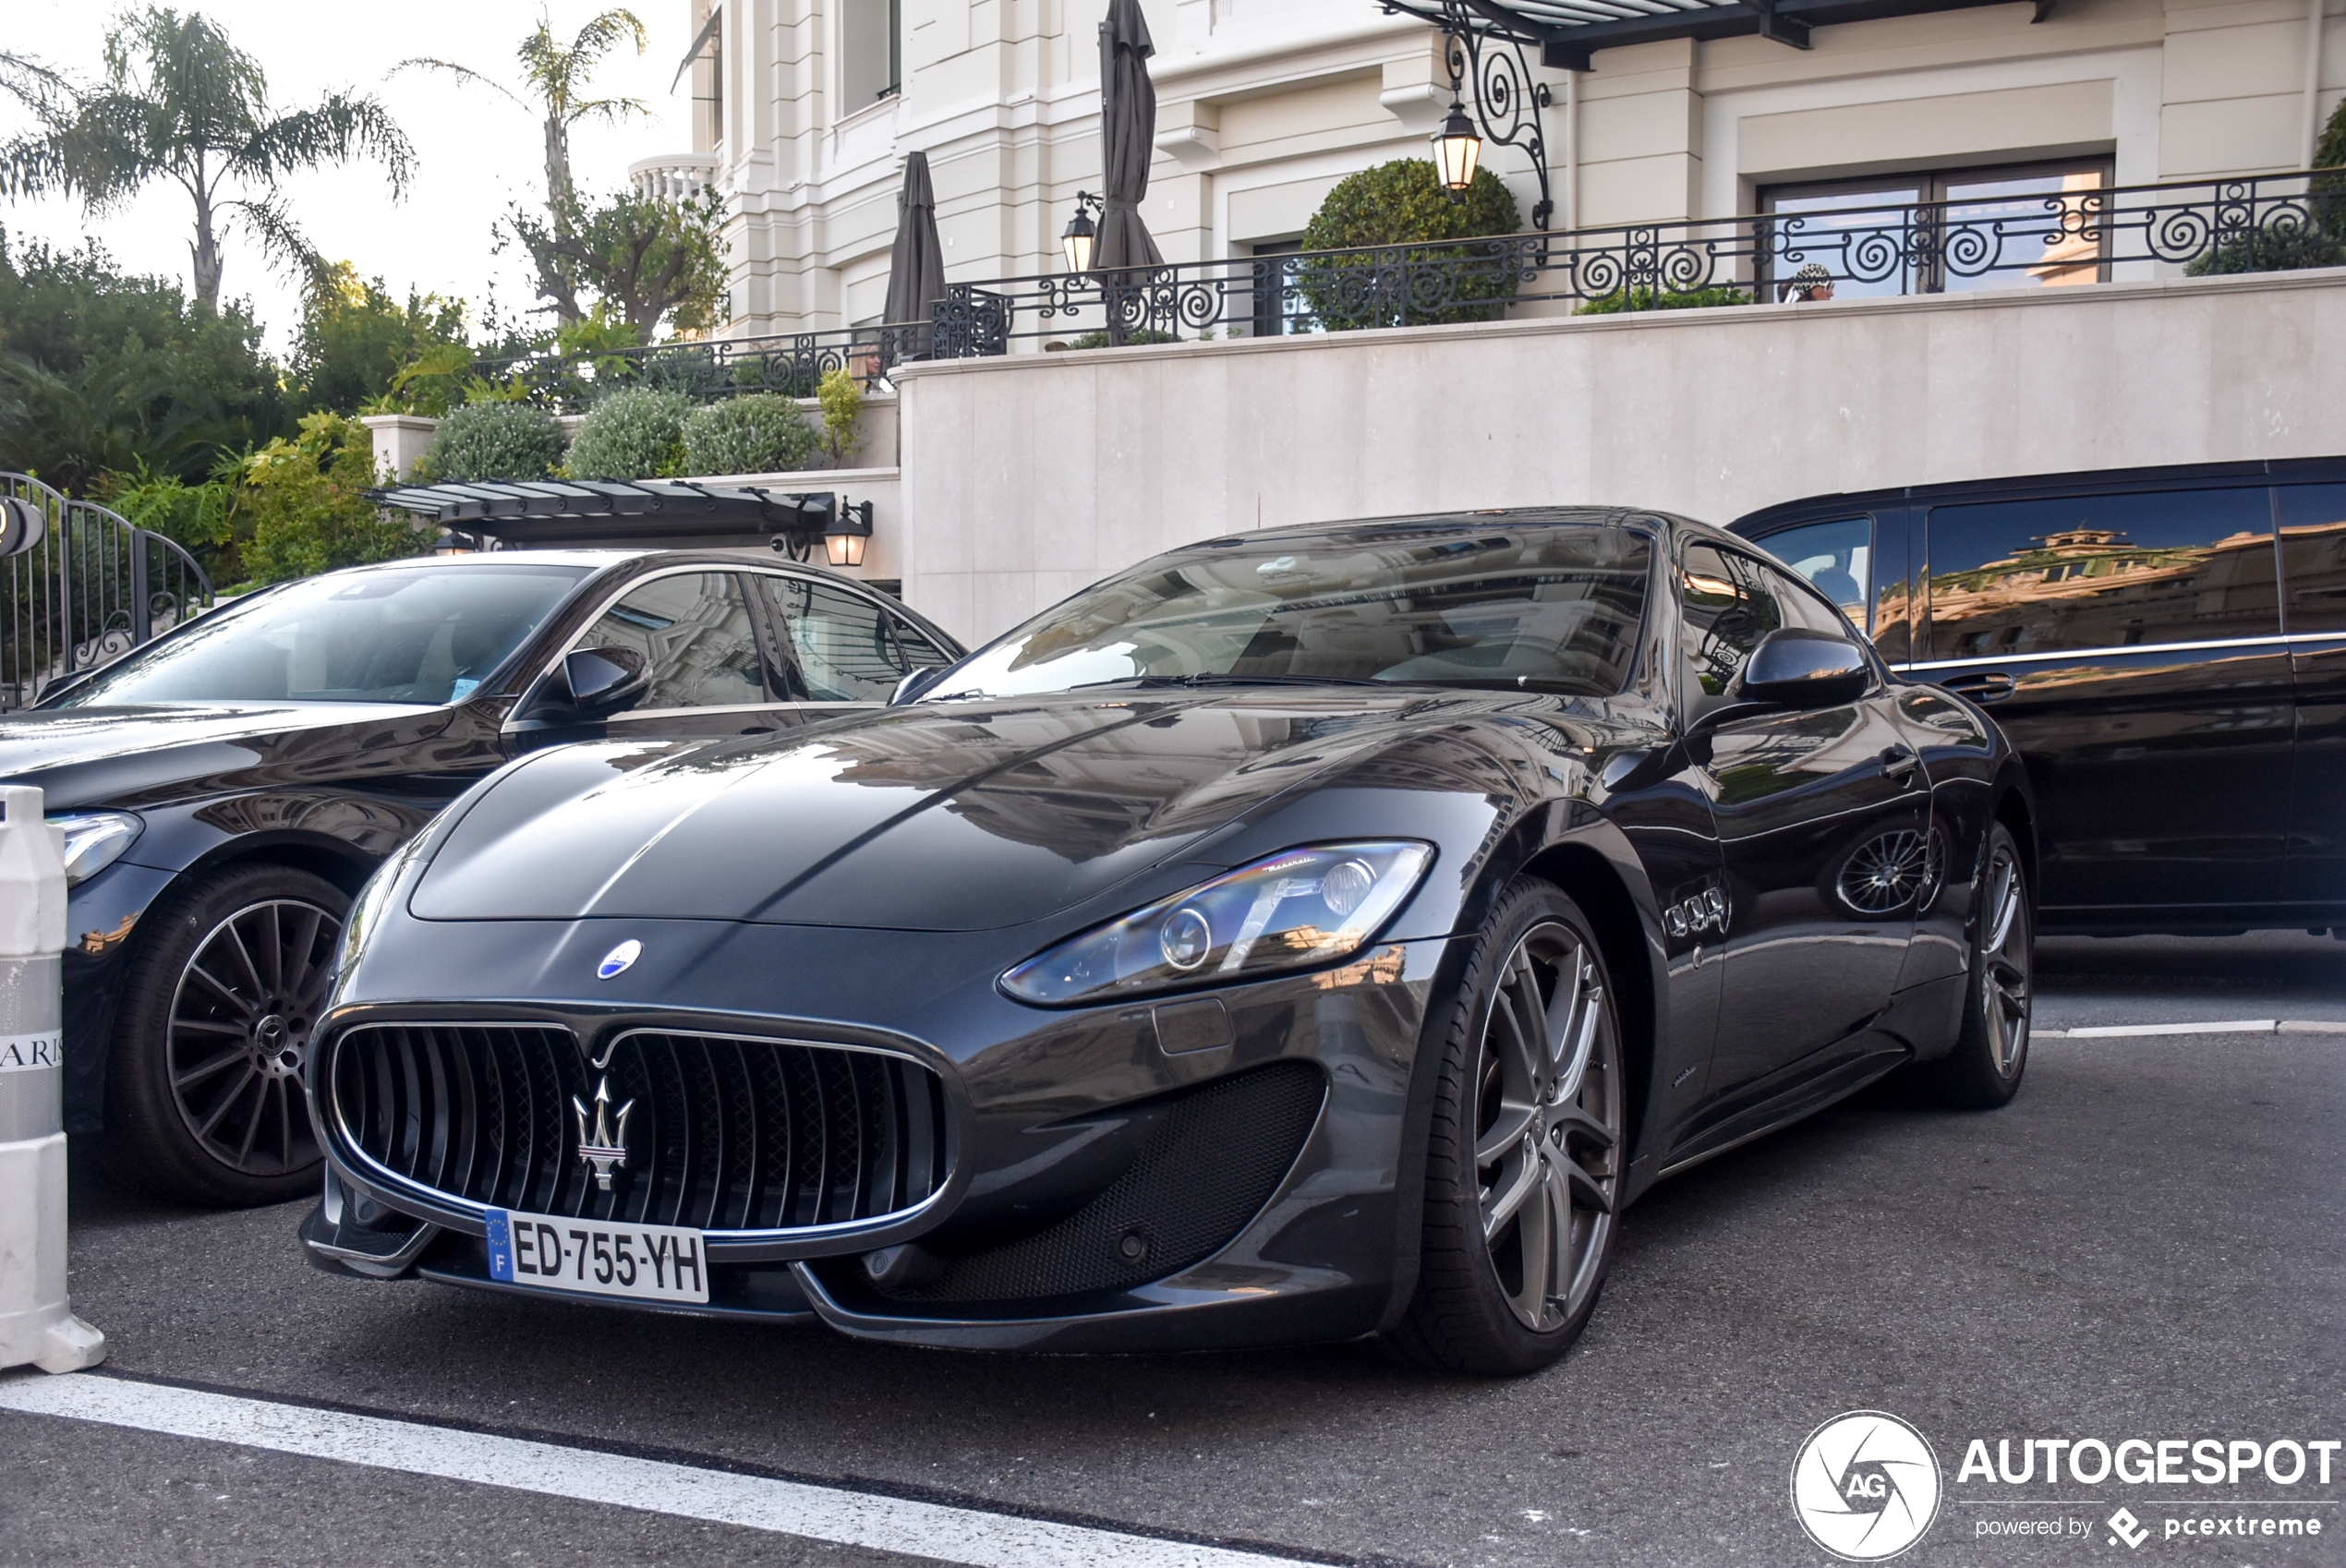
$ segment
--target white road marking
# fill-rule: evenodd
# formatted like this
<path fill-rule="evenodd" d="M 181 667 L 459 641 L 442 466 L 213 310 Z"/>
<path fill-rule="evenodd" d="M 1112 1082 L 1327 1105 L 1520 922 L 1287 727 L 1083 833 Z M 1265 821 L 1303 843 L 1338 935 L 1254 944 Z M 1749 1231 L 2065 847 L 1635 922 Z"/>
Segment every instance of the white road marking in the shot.
<path fill-rule="evenodd" d="M 2273 1033 L 2279 1025 L 2274 1019 L 2262 1019 L 2155 1024 L 2149 1023 L 2081 1027 L 2060 1031 L 2047 1031 L 2041 1032 L 2074 1038 L 2112 1038 L 2116 1037 L 2238 1033 Z"/>
<path fill-rule="evenodd" d="M 740 1526 L 819 1540 L 986 1568 L 1268 1568 L 1295 1559 L 1147 1537 L 523 1440 L 89 1374 L 0 1376 L 0 1409 L 69 1418 Z"/>

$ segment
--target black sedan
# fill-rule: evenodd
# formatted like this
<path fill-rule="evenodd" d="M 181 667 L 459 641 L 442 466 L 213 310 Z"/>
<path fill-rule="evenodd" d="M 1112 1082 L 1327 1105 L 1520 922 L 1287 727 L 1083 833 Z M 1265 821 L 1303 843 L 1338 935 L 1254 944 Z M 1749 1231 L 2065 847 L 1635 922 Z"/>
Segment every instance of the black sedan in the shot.
<path fill-rule="evenodd" d="M 908 669 L 959 655 L 956 644 L 899 605 L 833 573 L 744 554 L 599 550 L 494 553 L 391 562 L 288 584 L 236 600 L 0 721 L 0 782 L 42 786 L 48 813 L 67 831 L 70 943 L 65 959 L 67 1128 L 94 1135 L 115 1169 L 165 1197 L 227 1205 L 283 1200 L 317 1189 L 320 1152 L 298 1081 L 351 898 L 378 863 L 466 789 L 519 753 L 554 742 L 603 735 L 633 744 L 658 739 L 764 734 L 885 700 Z"/>
<path fill-rule="evenodd" d="M 1996 729 L 1961 697 L 1894 678 L 1806 581 L 1719 531 L 1648 513 L 1551 510 L 1381 521 L 1218 538 L 1153 559 L 1084 591 L 946 670 L 914 675 L 891 706 L 765 739 L 584 743 L 525 756 L 477 788 L 390 862 L 361 897 L 308 1080 L 330 1167 L 303 1243 L 324 1268 L 774 1321 L 815 1318 L 847 1334 L 924 1345 L 1072 1350 L 1197 1347 L 1383 1334 L 1428 1365 L 1488 1374 L 1530 1370 L 1562 1354 L 1591 1313 L 1626 1205 L 1651 1183 L 1903 1069 L 1947 1103 L 1991 1107 L 2016 1091 L 2027 1051 L 2032 837 L 2026 784 Z"/>

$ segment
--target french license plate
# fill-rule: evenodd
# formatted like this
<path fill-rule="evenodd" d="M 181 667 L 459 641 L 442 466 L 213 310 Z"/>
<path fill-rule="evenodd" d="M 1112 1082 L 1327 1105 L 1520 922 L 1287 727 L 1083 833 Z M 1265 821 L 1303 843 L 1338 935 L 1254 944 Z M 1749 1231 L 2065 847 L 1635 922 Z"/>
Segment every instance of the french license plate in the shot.
<path fill-rule="evenodd" d="M 490 1209 L 487 1211 L 489 1260 L 491 1276 L 498 1281 L 543 1288 L 641 1300 L 705 1304 L 709 1300 L 702 1234 L 694 1229 L 580 1220 Z"/>

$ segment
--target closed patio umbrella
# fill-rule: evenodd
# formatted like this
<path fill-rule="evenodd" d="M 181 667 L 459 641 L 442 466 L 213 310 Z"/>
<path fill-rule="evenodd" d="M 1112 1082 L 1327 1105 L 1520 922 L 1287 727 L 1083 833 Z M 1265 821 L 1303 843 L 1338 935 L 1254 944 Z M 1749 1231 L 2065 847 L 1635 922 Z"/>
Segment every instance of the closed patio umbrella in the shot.
<path fill-rule="evenodd" d="M 943 259 L 935 214 L 935 200 L 925 152 L 914 150 L 908 155 L 899 201 L 899 223 L 894 239 L 883 317 L 885 323 L 917 322 L 920 327 L 897 342 L 892 358 L 925 358 L 930 348 L 931 307 L 946 296 Z"/>
<path fill-rule="evenodd" d="M 1144 64 L 1155 49 L 1138 0 L 1111 0 L 1107 15 L 1100 26 L 1105 209 L 1093 259 L 1094 271 L 1164 265 L 1164 259 L 1141 216 L 1140 206 L 1146 195 L 1154 150 L 1155 95 Z"/>

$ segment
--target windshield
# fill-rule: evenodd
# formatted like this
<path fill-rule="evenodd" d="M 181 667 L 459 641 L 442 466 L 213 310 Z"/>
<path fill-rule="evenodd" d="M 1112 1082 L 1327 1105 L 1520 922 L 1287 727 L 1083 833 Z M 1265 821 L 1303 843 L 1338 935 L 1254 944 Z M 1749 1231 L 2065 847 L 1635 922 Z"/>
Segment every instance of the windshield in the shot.
<path fill-rule="evenodd" d="M 939 682 L 933 699 L 1027 694 L 1114 682 L 1184 684 L 1304 681 L 1479 687 L 1602 696 L 1621 691 L 1630 671 L 1645 600 L 1651 546 L 1643 536 L 1617 527 L 1539 525 L 1469 536 L 1449 530 L 1247 541 L 1228 540 L 1164 555 L 1076 595 L 979 652 Z"/>
<path fill-rule="evenodd" d="M 58 702 L 60 707 L 186 702 L 305 701 L 436 705 L 462 700 L 528 636 L 591 569 L 551 565 L 502 566 L 466 564 L 378 568 L 323 575 L 275 588 L 198 620 L 177 634 L 122 659 Z"/>

